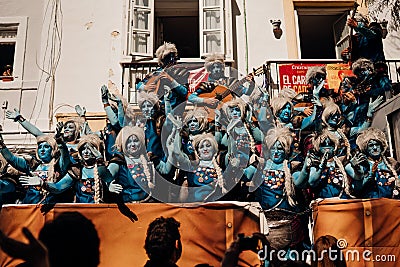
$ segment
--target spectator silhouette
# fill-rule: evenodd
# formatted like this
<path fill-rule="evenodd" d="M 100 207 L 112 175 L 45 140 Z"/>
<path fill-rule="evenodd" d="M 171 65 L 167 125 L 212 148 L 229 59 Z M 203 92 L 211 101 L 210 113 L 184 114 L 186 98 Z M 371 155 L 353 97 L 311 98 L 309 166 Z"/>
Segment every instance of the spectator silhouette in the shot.
<path fill-rule="evenodd" d="M 39 234 L 39 239 L 36 239 L 26 227 L 22 229 L 23 233 L 27 238 L 30 243 L 27 244 L 7 237 L 0 231 L 0 246 L 9 256 L 25 260 L 25 262 L 17 266 L 22 267 L 93 267 L 97 267 L 100 261 L 100 254 L 99 252 L 100 240 L 94 225 L 91 221 L 78 212 L 63 212 L 52 221 L 45 224 Z"/>
<path fill-rule="evenodd" d="M 182 246 L 179 229 L 180 223 L 171 217 L 166 218 L 162 217 L 159 217 L 149 224 L 149 226 L 147 230 L 147 234 L 144 247 L 149 258 L 149 259 L 145 265 L 145 267 L 177 267 L 176 263 L 181 256 L 182 250 Z"/>

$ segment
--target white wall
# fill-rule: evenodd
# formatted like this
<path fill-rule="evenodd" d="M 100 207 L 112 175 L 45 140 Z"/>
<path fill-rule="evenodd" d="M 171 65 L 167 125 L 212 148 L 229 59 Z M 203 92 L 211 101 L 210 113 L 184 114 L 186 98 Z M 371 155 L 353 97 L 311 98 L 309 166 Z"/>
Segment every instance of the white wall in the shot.
<path fill-rule="evenodd" d="M 102 84 L 107 84 L 109 80 L 113 82 L 120 88 L 121 80 L 121 73 L 122 69 L 119 63 L 121 56 L 121 47 L 123 20 L 124 13 L 122 0 L 91 0 L 85 1 L 75 0 L 63 1 L 63 32 L 62 53 L 56 79 L 55 107 L 65 104 L 73 106 L 79 104 L 86 107 L 88 112 L 99 112 L 103 111 L 100 95 L 100 88 Z M 69 107 L 62 107 L 56 112 L 74 112 L 73 108 Z M 112 35 L 113 32 L 118 35 Z"/>
<path fill-rule="evenodd" d="M 238 46 L 237 50 L 238 52 L 238 68 L 241 73 L 246 74 L 246 64 L 248 67 L 249 71 L 263 64 L 268 59 L 280 59 L 287 58 L 286 34 L 285 30 L 282 0 L 255 1 L 253 0 L 236 0 L 241 15 L 236 19 Z M 272 19 L 280 19 L 282 22 L 283 36 L 279 39 L 275 39 L 270 21 Z M 244 22 L 244 10 L 243 1 L 245 1 L 246 7 L 248 48 L 248 63 L 246 63 L 246 48 Z"/>

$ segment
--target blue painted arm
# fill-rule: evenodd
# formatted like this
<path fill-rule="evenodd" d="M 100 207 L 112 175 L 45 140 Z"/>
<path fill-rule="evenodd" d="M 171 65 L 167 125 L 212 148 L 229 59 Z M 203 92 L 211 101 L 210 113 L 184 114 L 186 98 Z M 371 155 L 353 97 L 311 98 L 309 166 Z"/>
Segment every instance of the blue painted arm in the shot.
<path fill-rule="evenodd" d="M 109 120 L 112 126 L 115 126 L 119 124 L 118 116 L 115 113 L 110 106 L 105 107 L 104 109 Z"/>
<path fill-rule="evenodd" d="M 67 190 L 72 187 L 74 183 L 74 179 L 68 174 L 67 174 L 57 182 L 56 183 L 46 182 L 45 187 L 48 191 L 54 194 L 59 194 Z"/>
<path fill-rule="evenodd" d="M 122 101 L 121 101 L 119 102 L 118 103 L 118 121 L 120 126 L 123 127 L 124 125 L 125 116 L 124 107 Z"/>
<path fill-rule="evenodd" d="M 24 158 L 15 156 L 13 153 L 11 153 L 9 149 L 5 147 L 5 148 L 0 149 L 0 152 L 2 155 L 11 166 L 18 170 L 27 174 L 31 173 L 30 172 L 30 168 L 27 162 Z"/>
<path fill-rule="evenodd" d="M 20 125 L 35 137 L 44 135 L 44 133 L 34 125 L 29 122 L 30 121 L 24 120 L 26 121 L 20 122 Z"/>
<path fill-rule="evenodd" d="M 199 97 L 197 92 L 195 92 L 191 93 L 188 97 L 188 101 L 194 104 L 196 104 L 203 103 L 204 101 L 204 99 L 200 97 Z"/>
<path fill-rule="evenodd" d="M 314 121 L 316 117 L 317 109 L 318 108 L 314 105 L 313 109 L 313 113 L 309 116 L 303 119 L 301 126 L 301 129 L 304 129 L 311 125 Z"/>
<path fill-rule="evenodd" d="M 0 180 L 0 194 L 10 193 L 11 192 L 15 191 L 15 187 L 14 183 L 11 182 L 7 180 L 2 180 L 4 179 Z M 1 196 L 0 198 L 1 200 Z"/>

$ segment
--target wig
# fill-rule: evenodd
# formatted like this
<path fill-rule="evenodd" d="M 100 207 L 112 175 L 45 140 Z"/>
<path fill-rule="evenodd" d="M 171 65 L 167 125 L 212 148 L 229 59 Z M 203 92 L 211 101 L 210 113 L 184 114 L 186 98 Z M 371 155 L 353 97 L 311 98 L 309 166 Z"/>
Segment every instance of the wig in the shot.
<path fill-rule="evenodd" d="M 338 105 L 337 106 L 333 100 L 332 102 L 332 99 L 328 98 L 330 99 L 326 99 L 323 101 L 323 105 L 324 109 L 323 112 L 321 116 L 321 119 L 325 125 L 328 125 L 328 122 L 329 116 L 333 115 L 337 113 L 341 114 L 341 111 Z"/>
<path fill-rule="evenodd" d="M 352 65 L 352 69 L 353 73 L 357 76 L 359 76 L 361 69 L 368 69 L 368 68 L 372 70 L 373 72 L 374 68 L 373 63 L 371 60 L 364 58 L 359 58 L 359 59 L 355 61 Z"/>
<path fill-rule="evenodd" d="M 207 71 L 210 72 L 211 68 L 214 63 L 219 63 L 223 65 L 224 65 L 224 55 L 222 54 L 212 53 L 214 54 L 211 54 L 206 57 L 204 66 Z"/>
<path fill-rule="evenodd" d="M 203 132 L 203 131 L 207 130 L 208 126 L 208 115 L 206 111 L 202 109 L 195 109 L 188 112 L 187 113 L 183 121 L 184 125 L 187 126 L 189 121 L 193 118 L 197 119 L 197 120 L 199 123 L 199 132 Z"/>
<path fill-rule="evenodd" d="M 171 53 L 175 53 L 177 54 L 178 52 L 176 47 L 175 44 L 167 42 L 163 42 L 165 43 L 159 47 L 158 48 L 155 53 L 159 65 L 161 66 L 163 65 L 162 61 L 167 55 Z"/>
<path fill-rule="evenodd" d="M 380 142 L 382 146 L 383 150 L 382 155 L 385 152 L 388 146 L 388 143 L 387 143 L 385 134 L 379 129 L 370 127 L 360 133 L 356 140 L 356 143 L 360 150 L 364 153 L 366 153 L 368 143 L 370 140 L 374 140 Z"/>
<path fill-rule="evenodd" d="M 294 109 L 294 108 L 292 103 L 290 99 L 285 97 L 279 97 L 279 96 L 271 99 L 271 106 L 273 113 L 276 118 L 279 116 L 279 113 L 284 106 L 289 103 L 291 108 L 292 114 Z"/>
<path fill-rule="evenodd" d="M 312 144 L 316 153 L 319 151 L 321 143 L 323 143 L 325 139 L 329 139 L 334 143 L 334 147 L 335 151 L 336 151 L 339 145 L 339 140 L 337 136 L 328 130 L 327 129 L 323 129 L 319 134 L 315 135 L 312 139 Z"/>
<path fill-rule="evenodd" d="M 137 126 L 132 126 L 134 127 L 128 126 L 124 126 L 120 131 L 116 138 L 115 145 L 114 145 L 117 149 L 119 151 L 127 155 L 126 150 L 126 143 L 129 137 L 133 135 L 135 135 L 139 140 L 141 144 L 140 150 L 140 154 L 146 154 L 145 134 L 143 129 Z"/>
<path fill-rule="evenodd" d="M 86 143 L 88 143 L 92 145 L 94 147 L 102 154 L 103 154 L 104 148 L 104 144 L 102 140 L 95 134 L 90 134 L 82 136 L 77 145 L 77 150 L 80 151 Z"/>
<path fill-rule="evenodd" d="M 265 135 L 264 142 L 265 148 L 269 151 L 274 144 L 278 141 L 281 143 L 285 151 L 286 155 L 289 155 L 291 146 L 293 139 L 292 134 L 288 128 L 286 127 L 285 127 L 278 126 L 273 128 L 268 131 L 266 137 Z"/>
<path fill-rule="evenodd" d="M 284 97 L 289 99 L 293 99 L 297 94 L 295 90 L 290 88 L 285 88 L 279 91 L 281 92 L 278 93 L 278 97 Z"/>
<path fill-rule="evenodd" d="M 306 75 L 306 80 L 307 84 L 312 84 L 312 79 L 316 77 L 318 73 L 326 76 L 326 70 L 325 66 L 314 66 L 316 67 L 312 67 L 308 68 Z"/>
<path fill-rule="evenodd" d="M 142 105 L 147 101 L 151 103 L 153 105 L 154 109 L 158 110 L 159 106 L 159 101 L 158 97 L 155 93 L 151 92 L 139 92 L 138 95 L 138 104 L 141 109 L 142 107 Z"/>

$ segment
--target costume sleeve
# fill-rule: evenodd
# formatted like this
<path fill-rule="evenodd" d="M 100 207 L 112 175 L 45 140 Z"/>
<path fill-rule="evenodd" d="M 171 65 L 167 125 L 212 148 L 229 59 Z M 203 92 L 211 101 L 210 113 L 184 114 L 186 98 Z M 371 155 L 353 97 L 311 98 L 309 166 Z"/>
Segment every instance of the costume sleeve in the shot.
<path fill-rule="evenodd" d="M 1 179 L 0 182 L 0 194 L 10 193 L 11 192 L 15 191 L 15 185 L 11 182 L 7 180 Z"/>
<path fill-rule="evenodd" d="M 107 117 L 109 120 L 112 126 L 115 126 L 119 124 L 118 116 L 115 113 L 112 109 L 111 106 L 106 106 L 104 109 L 106 113 Z"/>
<path fill-rule="evenodd" d="M 313 109 L 313 113 L 309 116 L 303 119 L 301 126 L 301 129 L 304 129 L 311 125 L 314 121 L 316 117 L 317 110 L 317 106 L 314 105 Z"/>
<path fill-rule="evenodd" d="M 2 155 L 10 165 L 19 171 L 29 174 L 30 170 L 29 164 L 27 162 L 23 157 L 18 157 L 11 153 L 9 149 L 5 147 L 0 149 L 0 152 Z"/>
<path fill-rule="evenodd" d="M 243 180 L 246 182 L 247 181 L 251 181 L 257 169 L 254 166 L 250 165 L 250 166 L 244 169 L 244 176 Z"/>
<path fill-rule="evenodd" d="M 312 187 L 316 187 L 319 183 L 319 182 L 321 175 L 321 170 L 320 170 L 315 167 L 311 167 L 310 170 L 309 180 L 308 181 L 310 186 Z"/>
<path fill-rule="evenodd" d="M 204 103 L 204 99 L 200 97 L 199 98 L 199 94 L 196 90 L 195 92 L 191 93 L 188 98 L 188 101 L 194 104 Z"/>
<path fill-rule="evenodd" d="M 121 100 L 119 103 L 118 101 L 118 120 L 119 124 L 121 127 L 125 126 L 124 123 L 125 118 L 125 114 L 123 104 Z"/>
<path fill-rule="evenodd" d="M 377 37 L 379 37 L 378 36 L 377 32 L 367 27 L 363 24 L 358 23 L 357 27 L 355 29 L 356 32 L 358 32 L 364 36 L 368 39 L 373 39 Z"/>
<path fill-rule="evenodd" d="M 258 142 L 262 142 L 263 140 L 264 135 L 263 134 L 259 127 L 252 126 L 251 129 L 254 140 Z"/>
<path fill-rule="evenodd" d="M 113 163 L 113 162 L 109 164 L 107 168 L 108 168 L 108 170 L 113 178 L 114 180 L 115 178 L 118 173 L 120 167 L 117 163 Z"/>
<path fill-rule="evenodd" d="M 60 157 L 59 161 L 60 171 L 62 175 L 66 174 L 69 166 L 71 163 L 71 157 L 68 148 L 64 142 L 60 140 L 57 140 L 59 151 L 60 149 Z"/>
<path fill-rule="evenodd" d="M 188 92 L 187 88 L 183 85 L 180 84 L 174 80 L 174 81 L 171 82 L 172 89 L 179 97 L 180 98 L 186 98 Z"/>
<path fill-rule="evenodd" d="M 98 166 L 97 165 L 99 177 L 105 182 L 108 184 L 109 183 L 113 180 L 113 177 L 109 170 L 106 166 L 102 165 Z"/>
<path fill-rule="evenodd" d="M 164 162 L 165 161 L 160 161 L 156 167 L 155 165 L 155 169 L 161 174 L 166 174 L 170 173 L 171 169 L 172 169 L 172 165 L 170 161 Z"/>
<path fill-rule="evenodd" d="M 56 183 L 46 182 L 45 181 L 44 187 L 45 189 L 54 194 L 59 194 L 63 192 L 72 187 L 74 183 L 74 179 L 68 174 L 67 174 L 57 182 Z"/>

